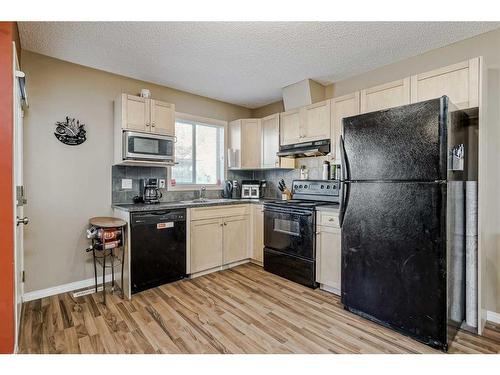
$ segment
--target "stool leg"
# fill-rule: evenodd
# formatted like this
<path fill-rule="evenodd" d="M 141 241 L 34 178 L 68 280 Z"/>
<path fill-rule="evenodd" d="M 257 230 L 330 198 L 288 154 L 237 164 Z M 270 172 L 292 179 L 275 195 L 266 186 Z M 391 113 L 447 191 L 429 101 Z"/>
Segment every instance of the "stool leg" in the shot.
<path fill-rule="evenodd" d="M 111 289 L 114 294 L 115 281 L 114 272 L 114 249 L 111 249 L 110 256 L 111 254 L 111 262 L 112 280 L 112 284 Z"/>
<path fill-rule="evenodd" d="M 93 263 L 94 267 L 95 285 L 95 291 L 97 294 L 98 290 L 97 273 L 96 257 L 95 250 L 94 248 L 93 251 Z"/>
<path fill-rule="evenodd" d="M 124 293 L 124 271 L 125 251 L 125 242 L 124 233 L 124 229 L 122 226 L 121 230 L 122 250 L 122 257 L 121 262 L 122 260 L 121 269 L 121 284 L 122 300 L 125 296 Z"/>
<path fill-rule="evenodd" d="M 105 284 L 105 275 L 106 259 L 106 255 L 104 246 L 105 244 L 103 240 L 103 278 L 102 282 L 103 286 L 103 302 L 106 306 L 106 301 Z"/>

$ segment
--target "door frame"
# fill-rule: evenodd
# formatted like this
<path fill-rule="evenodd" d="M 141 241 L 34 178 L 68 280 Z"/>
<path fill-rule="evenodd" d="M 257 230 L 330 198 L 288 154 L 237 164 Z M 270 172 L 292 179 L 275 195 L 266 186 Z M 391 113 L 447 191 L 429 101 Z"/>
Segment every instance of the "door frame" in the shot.
<path fill-rule="evenodd" d="M 0 219 L 2 223 L 0 227 L 0 264 L 2 268 L 0 275 L 0 353 L 11 353 L 15 351 L 14 336 L 15 329 L 14 304 L 14 269 L 13 265 L 14 247 L 14 232 L 12 192 L 13 186 L 13 92 L 13 56 L 14 52 L 12 40 L 13 32 L 13 22 L 0 22 L 0 194 L 5 197 L 5 204 L 0 212 Z"/>
<path fill-rule="evenodd" d="M 13 149 L 12 172 L 13 194 L 13 228 L 14 244 L 13 253 L 14 265 L 13 263 L 14 279 L 14 344 L 15 352 L 17 352 L 21 322 L 23 298 L 24 292 L 24 282 L 22 274 L 24 267 L 23 226 L 16 226 L 18 216 L 24 217 L 23 202 L 19 207 L 18 202 L 17 187 L 21 181 L 23 187 L 23 121 L 24 114 L 19 81 L 19 77 L 18 73 L 21 73 L 17 53 L 13 53 Z M 13 51 L 16 52 L 16 45 L 13 41 Z M 21 230 L 20 237 L 20 241 L 18 241 L 18 230 Z M 24 195 L 20 199 L 24 199 Z M 19 177 L 18 173 L 22 174 Z"/>

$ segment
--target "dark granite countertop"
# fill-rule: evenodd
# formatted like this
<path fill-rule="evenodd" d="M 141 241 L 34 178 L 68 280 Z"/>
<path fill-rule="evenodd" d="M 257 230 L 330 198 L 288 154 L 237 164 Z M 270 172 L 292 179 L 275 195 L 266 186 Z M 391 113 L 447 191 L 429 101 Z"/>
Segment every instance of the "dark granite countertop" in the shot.
<path fill-rule="evenodd" d="M 226 205 L 249 204 L 262 204 L 267 201 L 277 200 L 275 199 L 267 199 L 209 199 L 209 201 L 205 202 L 178 201 L 170 202 L 163 202 L 156 204 L 145 204 L 141 203 L 137 204 L 116 204 L 112 206 L 114 209 L 118 209 L 129 212 L 151 211 L 167 209 L 190 208 L 216 206 Z"/>

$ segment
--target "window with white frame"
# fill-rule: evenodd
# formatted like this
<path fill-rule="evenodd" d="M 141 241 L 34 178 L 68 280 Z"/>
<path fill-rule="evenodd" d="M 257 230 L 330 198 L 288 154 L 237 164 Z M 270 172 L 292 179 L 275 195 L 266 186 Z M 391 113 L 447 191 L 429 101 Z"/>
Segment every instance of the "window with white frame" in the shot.
<path fill-rule="evenodd" d="M 175 153 L 176 165 L 172 167 L 171 174 L 170 186 L 184 187 L 193 186 L 221 186 L 221 181 L 224 180 L 224 125 L 219 121 L 214 120 L 213 123 L 206 119 L 202 121 L 195 120 L 194 117 L 188 116 L 186 118 L 177 116 L 175 124 L 175 132 L 177 140 L 175 146 Z"/>

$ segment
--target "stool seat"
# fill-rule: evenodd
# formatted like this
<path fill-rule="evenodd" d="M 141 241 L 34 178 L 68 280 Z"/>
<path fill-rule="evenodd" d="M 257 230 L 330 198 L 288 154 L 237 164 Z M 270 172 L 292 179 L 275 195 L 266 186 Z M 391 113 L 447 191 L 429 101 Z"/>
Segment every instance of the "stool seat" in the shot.
<path fill-rule="evenodd" d="M 94 217 L 89 220 L 90 224 L 97 227 L 104 228 L 113 228 L 122 227 L 126 225 L 125 221 L 121 219 L 113 217 Z"/>

